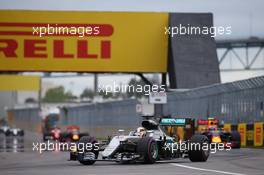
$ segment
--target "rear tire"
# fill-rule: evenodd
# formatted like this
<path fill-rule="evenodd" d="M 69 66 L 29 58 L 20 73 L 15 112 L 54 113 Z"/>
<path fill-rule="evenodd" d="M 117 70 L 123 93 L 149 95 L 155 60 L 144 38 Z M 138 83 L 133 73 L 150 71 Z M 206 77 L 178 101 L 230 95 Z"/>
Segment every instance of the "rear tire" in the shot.
<path fill-rule="evenodd" d="M 70 160 L 75 161 L 77 160 L 77 154 L 76 154 L 72 152 L 70 152 Z"/>
<path fill-rule="evenodd" d="M 151 164 L 155 163 L 155 162 L 158 158 L 158 147 L 157 143 L 153 138 L 149 137 L 143 137 L 137 144 L 137 152 L 144 157 L 144 163 Z"/>
<path fill-rule="evenodd" d="M 239 132 L 237 131 L 232 131 L 231 134 L 231 144 L 233 142 L 237 142 L 237 144 L 231 148 L 238 148 L 238 150 L 241 146 L 241 137 Z"/>
<path fill-rule="evenodd" d="M 11 136 L 12 134 L 10 130 L 7 130 L 5 133 L 6 136 Z"/>
<path fill-rule="evenodd" d="M 92 149 L 93 150 L 86 151 L 88 150 L 84 150 L 84 152 L 93 152 L 95 155 L 95 160 L 79 160 L 80 163 L 84 165 L 91 165 L 95 163 L 97 158 L 98 158 L 99 150 L 95 150 L 94 145 Z M 96 144 L 94 143 L 98 143 L 98 142 L 94 137 L 88 136 L 84 136 L 80 138 L 79 143 L 81 143 L 85 145 L 89 143 Z M 82 154 L 81 152 L 80 154 Z"/>
<path fill-rule="evenodd" d="M 208 158 L 210 153 L 210 149 L 209 142 L 207 137 L 203 135 L 195 135 L 191 137 L 189 145 L 190 144 L 196 143 L 194 144 L 198 145 L 199 143 L 199 149 L 194 145 L 190 148 L 192 149 L 188 151 L 189 157 L 189 159 L 193 162 L 206 162 Z M 208 150 L 203 150 L 202 148 L 204 144 L 208 144 Z"/>

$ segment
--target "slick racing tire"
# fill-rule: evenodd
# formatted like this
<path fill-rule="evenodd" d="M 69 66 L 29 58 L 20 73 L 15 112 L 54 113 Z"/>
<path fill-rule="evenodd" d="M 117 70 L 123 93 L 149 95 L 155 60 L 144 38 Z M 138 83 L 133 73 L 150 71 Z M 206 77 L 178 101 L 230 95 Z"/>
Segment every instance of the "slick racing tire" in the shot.
<path fill-rule="evenodd" d="M 89 151 L 85 149 L 84 152 L 84 153 L 79 153 L 82 157 L 85 153 L 89 152 L 91 152 L 95 154 L 95 160 L 79 160 L 80 163 L 84 165 L 91 165 L 95 163 L 97 158 L 98 158 L 99 150 L 96 150 L 94 147 L 94 145 L 91 151 L 90 149 Z M 81 137 L 78 143 L 81 143 L 85 145 L 89 143 L 96 144 L 94 143 L 98 143 L 98 142 L 94 137 L 88 136 L 85 136 Z"/>
<path fill-rule="evenodd" d="M 5 133 L 5 136 L 12 136 L 12 132 L 9 130 L 8 129 Z"/>
<path fill-rule="evenodd" d="M 193 162 L 206 162 L 208 158 L 210 153 L 210 149 L 209 142 L 207 137 L 203 135 L 195 135 L 193 136 L 192 136 L 189 143 L 190 145 L 190 150 L 188 151 L 189 159 Z M 208 148 L 207 150 L 203 150 L 202 148 L 204 144 L 208 144 L 207 147 Z"/>
<path fill-rule="evenodd" d="M 49 134 L 45 133 L 43 135 L 43 140 L 44 142 L 48 141 L 47 136 L 49 136 Z"/>
<path fill-rule="evenodd" d="M 232 145 L 235 145 L 233 146 L 231 147 L 233 148 L 240 148 L 241 146 L 241 137 L 239 132 L 237 131 L 232 131 L 231 134 L 231 141 Z"/>
<path fill-rule="evenodd" d="M 145 137 L 141 139 L 140 139 L 138 143 L 137 144 L 137 153 L 144 157 L 144 163 L 151 164 L 155 163 L 155 162 L 158 158 L 158 147 L 157 143 L 153 138 L 149 137 Z"/>
<path fill-rule="evenodd" d="M 76 154 L 72 152 L 70 152 L 70 160 L 76 161 L 77 159 L 77 154 Z"/>

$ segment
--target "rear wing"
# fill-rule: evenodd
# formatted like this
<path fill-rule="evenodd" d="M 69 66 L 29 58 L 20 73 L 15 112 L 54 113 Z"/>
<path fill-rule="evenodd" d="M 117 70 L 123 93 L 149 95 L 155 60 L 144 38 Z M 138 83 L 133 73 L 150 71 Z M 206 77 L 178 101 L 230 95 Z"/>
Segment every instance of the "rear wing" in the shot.
<path fill-rule="evenodd" d="M 208 119 L 200 119 L 197 121 L 197 125 L 202 125 L 213 126 L 215 126 L 213 125 L 218 126 L 219 122 L 219 120 L 210 118 Z"/>
<path fill-rule="evenodd" d="M 161 118 L 160 123 L 160 125 L 166 125 L 166 126 L 170 125 L 185 126 L 186 124 L 186 119 L 184 118 Z"/>
<path fill-rule="evenodd" d="M 67 128 L 65 129 L 70 130 L 80 130 L 80 127 L 76 125 L 70 125 L 65 127 Z"/>
<path fill-rule="evenodd" d="M 159 125 L 164 127 L 164 128 L 168 133 L 169 136 L 177 135 L 181 140 L 187 140 L 191 138 L 194 135 L 195 131 L 195 119 L 189 118 L 161 118 L 159 124 Z"/>

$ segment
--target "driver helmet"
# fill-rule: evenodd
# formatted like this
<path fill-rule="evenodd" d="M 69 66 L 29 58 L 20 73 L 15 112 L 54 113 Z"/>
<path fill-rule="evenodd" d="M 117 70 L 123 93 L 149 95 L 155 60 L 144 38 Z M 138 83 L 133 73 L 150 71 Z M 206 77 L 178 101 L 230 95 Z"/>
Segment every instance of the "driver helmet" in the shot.
<path fill-rule="evenodd" d="M 138 127 L 136 132 L 138 133 L 140 137 L 142 137 L 146 135 L 146 129 L 143 127 Z"/>

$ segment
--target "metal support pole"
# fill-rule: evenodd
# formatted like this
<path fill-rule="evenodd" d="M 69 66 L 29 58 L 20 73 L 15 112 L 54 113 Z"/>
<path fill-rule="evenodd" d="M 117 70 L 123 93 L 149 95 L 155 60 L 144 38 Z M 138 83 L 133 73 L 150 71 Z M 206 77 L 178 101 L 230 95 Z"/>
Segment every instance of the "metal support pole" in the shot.
<path fill-rule="evenodd" d="M 163 117 L 164 116 L 163 107 L 164 104 L 154 104 L 154 116 L 157 118 Z M 161 85 L 164 85 L 166 90 L 167 93 L 167 83 L 166 85 L 167 79 L 167 75 L 166 73 L 162 73 Z"/>
<path fill-rule="evenodd" d="M 38 98 L 38 107 L 41 112 L 41 106 L 42 108 L 41 104 L 42 98 L 42 77 L 40 77 L 39 81 L 39 85 Z"/>
<path fill-rule="evenodd" d="M 98 75 L 96 72 L 94 75 L 94 91 L 95 95 L 97 95 L 98 85 Z"/>

